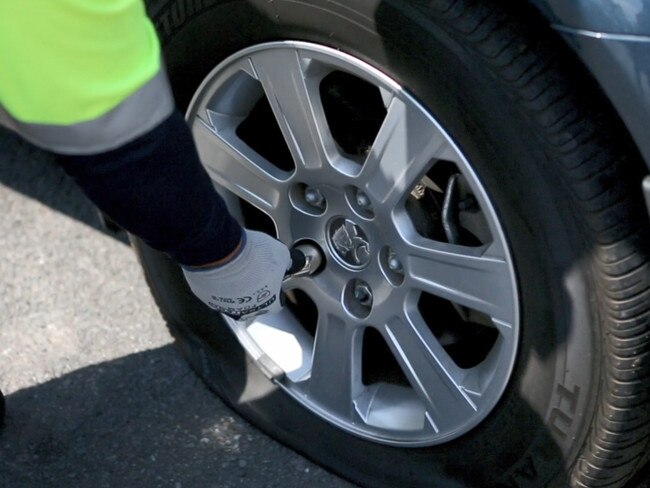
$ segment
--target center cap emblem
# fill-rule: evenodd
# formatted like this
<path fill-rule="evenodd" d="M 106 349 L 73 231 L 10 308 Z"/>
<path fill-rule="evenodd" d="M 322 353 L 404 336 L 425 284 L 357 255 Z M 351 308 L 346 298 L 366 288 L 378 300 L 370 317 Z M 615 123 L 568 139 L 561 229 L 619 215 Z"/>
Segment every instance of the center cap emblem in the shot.
<path fill-rule="evenodd" d="M 330 225 L 328 234 L 332 250 L 336 257 L 349 266 L 358 269 L 366 266 L 370 260 L 370 245 L 366 235 L 359 225 L 350 220 L 340 217 L 332 221 Z"/>

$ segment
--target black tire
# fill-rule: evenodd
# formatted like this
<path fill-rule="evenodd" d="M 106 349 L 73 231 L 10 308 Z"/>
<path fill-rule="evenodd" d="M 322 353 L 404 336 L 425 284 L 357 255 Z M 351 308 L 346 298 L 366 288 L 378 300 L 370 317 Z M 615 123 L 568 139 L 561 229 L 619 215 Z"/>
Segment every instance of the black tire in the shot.
<path fill-rule="evenodd" d="M 342 476 L 366 486 L 622 486 L 642 464 L 649 445 L 650 330 L 649 325 L 648 223 L 640 190 L 643 167 L 632 144 L 602 95 L 536 13 L 524 7 L 505 7 L 485 1 L 384 2 L 311 0 L 271 1 L 150 1 L 150 11 L 160 32 L 177 101 L 184 108 L 205 76 L 218 62 L 234 52 L 262 42 L 285 39 L 304 40 L 340 49 L 377 67 L 405 86 L 440 120 L 470 160 L 497 209 L 512 250 L 517 271 L 522 314 L 521 337 L 518 360 L 507 391 L 487 419 L 469 433 L 446 444 L 425 448 L 396 448 L 369 442 L 345 433 L 314 416 L 274 386 L 251 364 L 224 322 L 200 305 L 188 290 L 177 267 L 164 256 L 134 241 L 154 296 L 187 358 L 209 385 L 238 412 L 267 433 Z"/>

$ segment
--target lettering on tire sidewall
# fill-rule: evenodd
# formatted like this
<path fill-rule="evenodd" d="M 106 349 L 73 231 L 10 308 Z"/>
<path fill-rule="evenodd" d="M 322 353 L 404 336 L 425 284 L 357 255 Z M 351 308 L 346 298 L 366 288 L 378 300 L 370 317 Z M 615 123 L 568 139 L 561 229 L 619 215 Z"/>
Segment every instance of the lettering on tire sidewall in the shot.
<path fill-rule="evenodd" d="M 581 388 L 574 384 L 568 387 L 565 385 L 558 383 L 555 388 L 554 395 L 556 399 L 557 403 L 551 410 L 546 423 L 553 437 L 559 445 L 564 445 L 572 433 L 574 421 L 578 412 L 578 408 L 581 398 Z"/>
<path fill-rule="evenodd" d="M 175 0 L 164 7 L 158 13 L 153 16 L 153 22 L 161 38 L 168 39 L 186 23 L 190 19 L 198 15 L 207 10 L 219 2 L 221 0 Z"/>

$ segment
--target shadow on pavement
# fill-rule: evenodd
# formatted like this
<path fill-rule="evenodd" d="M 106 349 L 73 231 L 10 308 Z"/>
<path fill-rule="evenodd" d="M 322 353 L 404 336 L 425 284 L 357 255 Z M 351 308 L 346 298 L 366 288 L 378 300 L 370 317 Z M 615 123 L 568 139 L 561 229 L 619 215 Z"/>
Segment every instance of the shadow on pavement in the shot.
<path fill-rule="evenodd" d="M 128 240 L 124 232 L 114 233 L 106 230 L 102 225 L 96 209 L 88 200 L 74 183 L 54 161 L 51 155 L 24 141 L 16 135 L 0 127 L 0 184 L 40 202 L 49 207 L 128 245 Z"/>
<path fill-rule="evenodd" d="M 268 439 L 255 434 L 254 429 L 238 419 L 203 386 L 170 345 L 77 370 L 60 378 L 7 395 L 7 422 L 0 436 L 0 486 L 22 487 L 51 486 L 99 487 L 104 486 L 170 486 L 176 488 L 192 486 L 293 486 L 302 477 L 309 486 L 331 486 L 331 477 L 320 470 L 310 473 L 310 464 Z"/>

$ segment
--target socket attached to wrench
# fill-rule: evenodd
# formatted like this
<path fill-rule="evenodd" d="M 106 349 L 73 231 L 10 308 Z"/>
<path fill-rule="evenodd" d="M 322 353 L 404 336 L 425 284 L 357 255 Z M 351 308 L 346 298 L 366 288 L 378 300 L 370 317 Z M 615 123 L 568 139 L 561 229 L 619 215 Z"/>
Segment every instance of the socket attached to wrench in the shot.
<path fill-rule="evenodd" d="M 290 249 L 291 263 L 292 264 L 285 275 L 284 282 L 291 278 L 314 274 L 318 270 L 322 262 L 322 256 L 320 251 L 315 245 L 307 244 L 300 244 Z"/>

